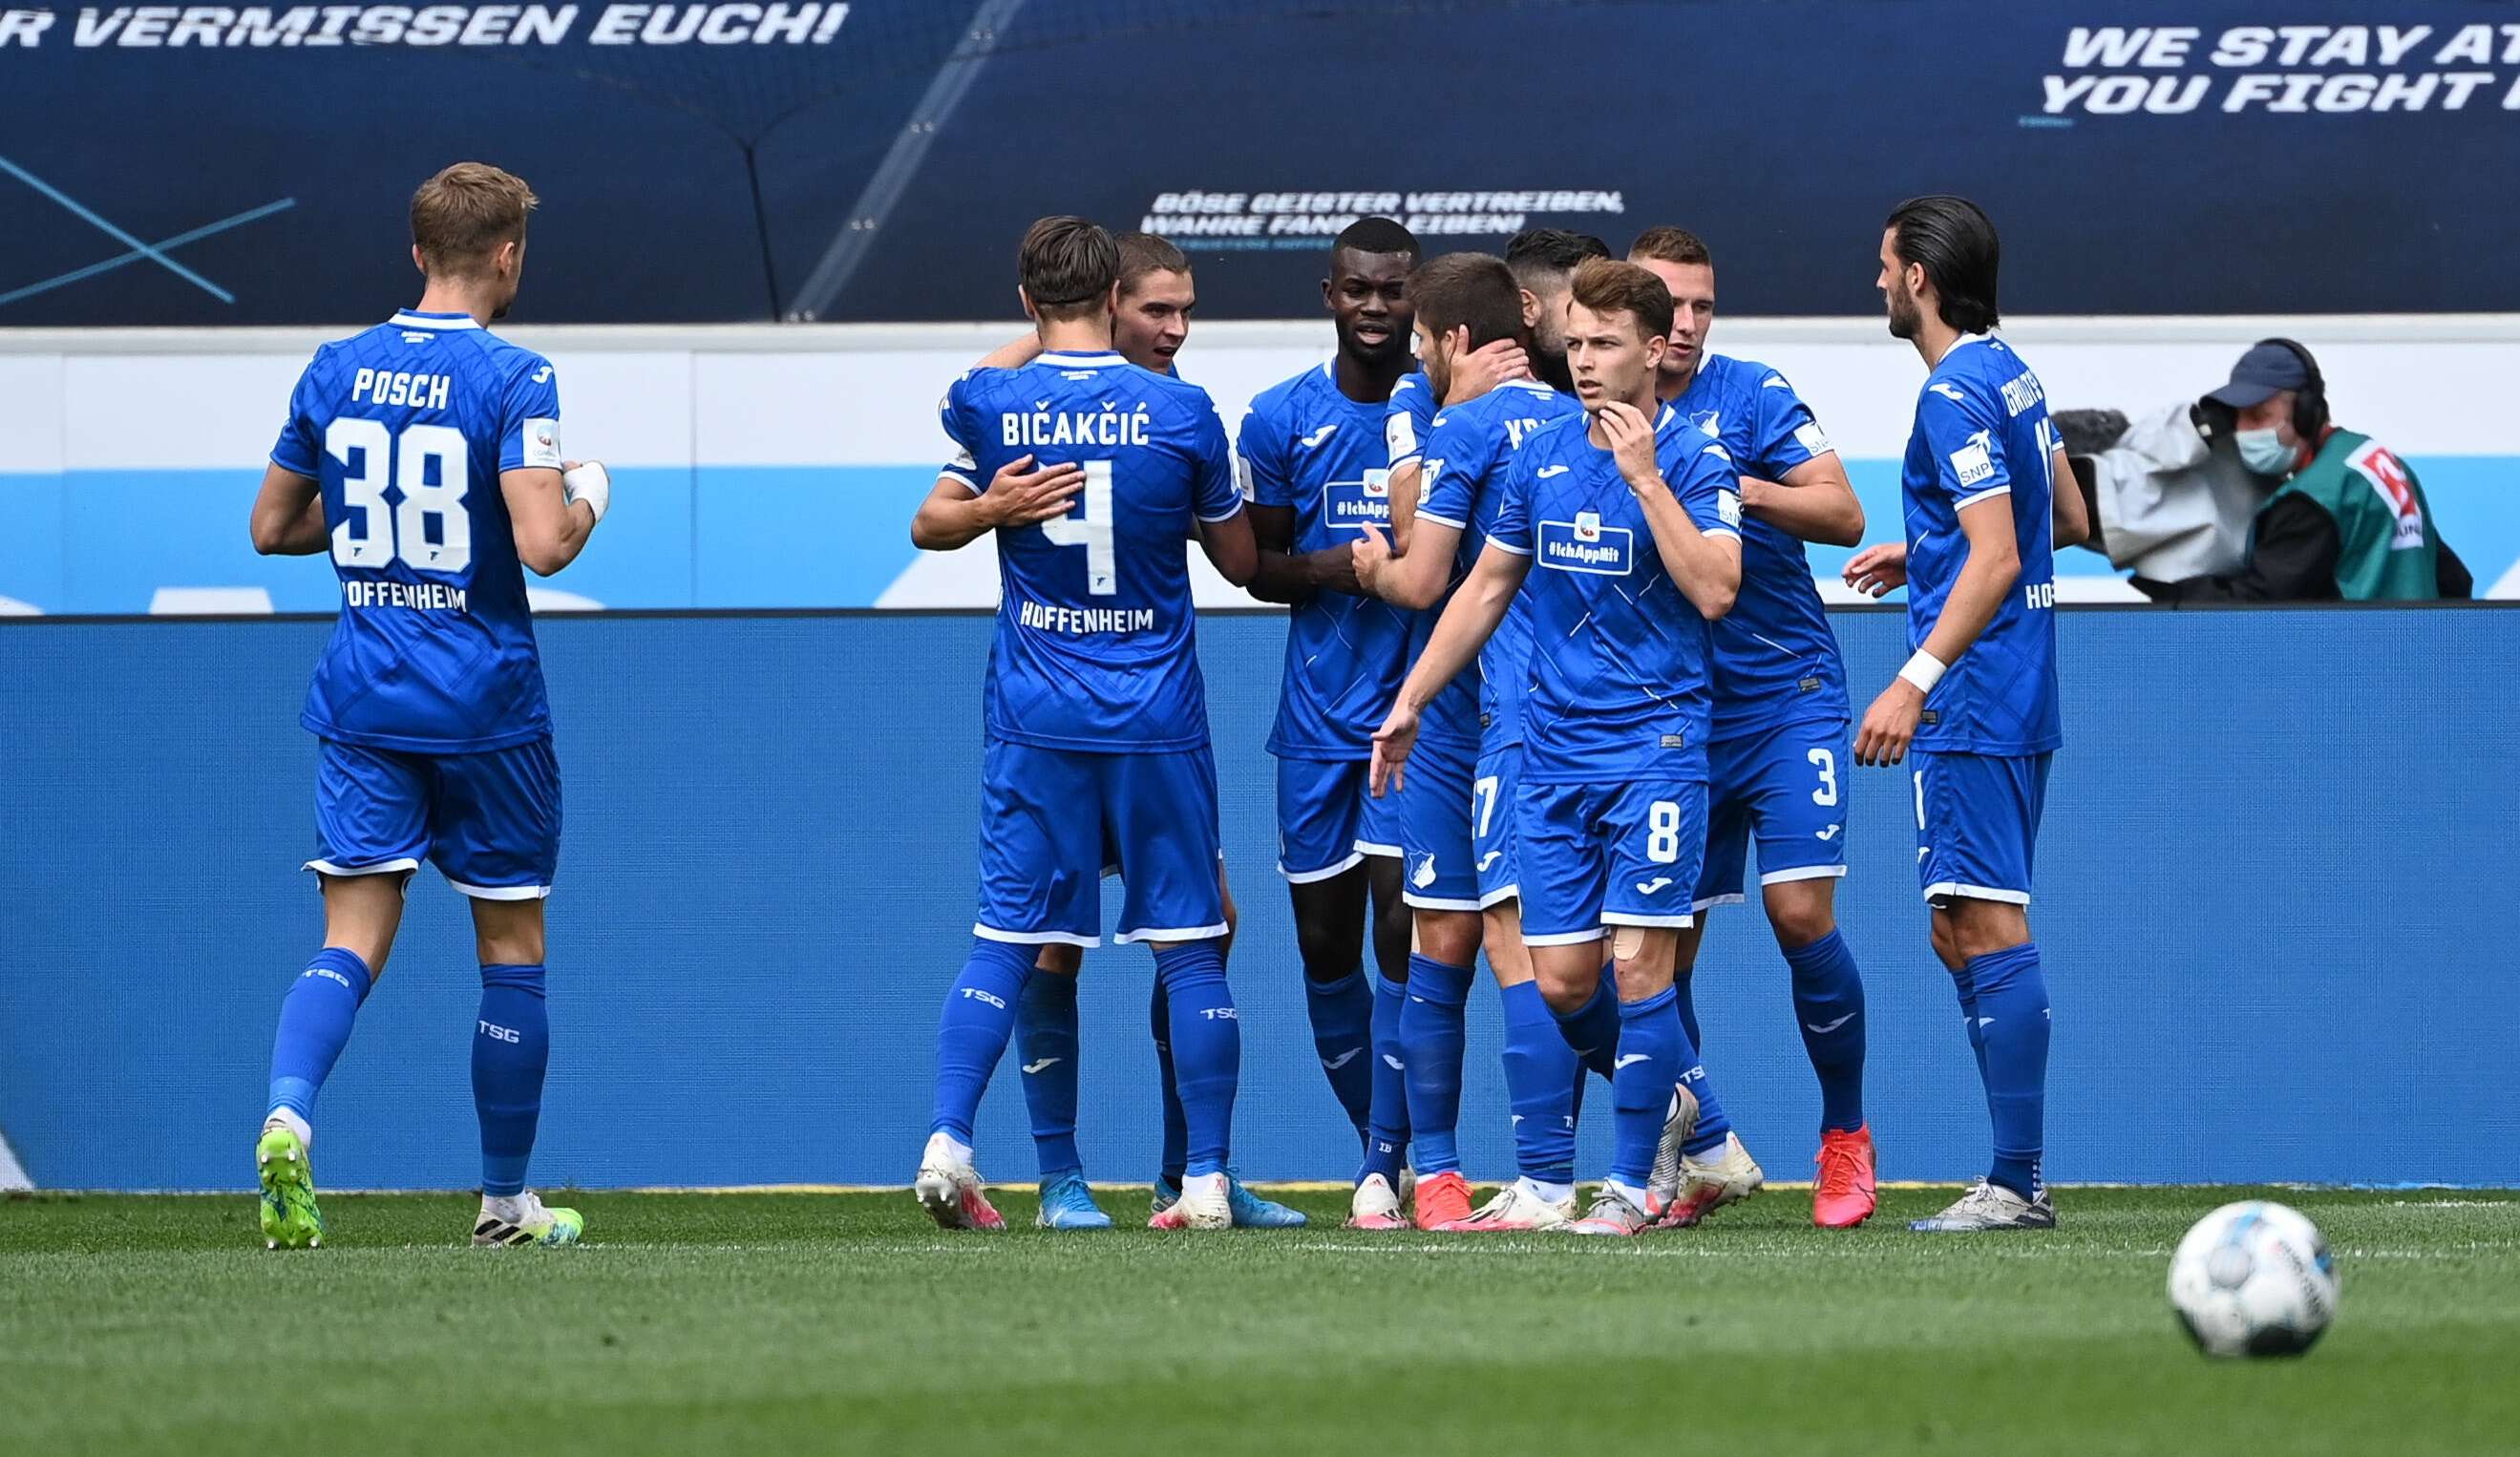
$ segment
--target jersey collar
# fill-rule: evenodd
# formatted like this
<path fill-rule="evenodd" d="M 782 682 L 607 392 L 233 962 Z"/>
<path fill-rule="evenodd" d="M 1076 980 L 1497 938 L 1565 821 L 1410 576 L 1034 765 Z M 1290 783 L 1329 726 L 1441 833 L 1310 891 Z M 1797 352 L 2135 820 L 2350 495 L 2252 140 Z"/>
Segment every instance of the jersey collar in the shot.
<path fill-rule="evenodd" d="M 1061 368 L 1105 368 L 1125 365 L 1127 361 L 1116 351 L 1074 352 L 1068 351 L 1048 351 L 1037 356 L 1036 363 Z"/>
<path fill-rule="evenodd" d="M 427 313 L 407 308 L 399 310 L 388 322 L 393 327 L 428 330 L 480 330 L 481 324 L 470 314 Z"/>

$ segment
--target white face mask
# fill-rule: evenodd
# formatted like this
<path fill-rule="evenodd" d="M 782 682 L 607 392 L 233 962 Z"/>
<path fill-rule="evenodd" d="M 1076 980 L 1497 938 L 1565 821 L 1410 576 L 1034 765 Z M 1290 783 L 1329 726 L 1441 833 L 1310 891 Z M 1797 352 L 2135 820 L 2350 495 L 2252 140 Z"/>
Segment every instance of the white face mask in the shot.
<path fill-rule="evenodd" d="M 2280 427 L 2238 430 L 2233 438 L 2241 462 L 2250 470 L 2261 475 L 2279 477 L 2290 474 L 2297 453 L 2296 448 L 2283 440 Z"/>

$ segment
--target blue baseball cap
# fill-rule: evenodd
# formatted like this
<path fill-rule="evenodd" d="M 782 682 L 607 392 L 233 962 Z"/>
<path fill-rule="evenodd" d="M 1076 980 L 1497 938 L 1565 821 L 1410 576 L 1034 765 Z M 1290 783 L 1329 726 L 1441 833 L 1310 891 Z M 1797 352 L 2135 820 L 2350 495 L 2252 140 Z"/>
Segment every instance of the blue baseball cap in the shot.
<path fill-rule="evenodd" d="M 2313 383 L 2309 363 L 2300 351 L 2270 339 L 2251 346 L 2235 364 L 2228 381 L 2205 397 L 2233 409 L 2244 409 L 2261 403 L 2282 390 L 2301 390 Z"/>

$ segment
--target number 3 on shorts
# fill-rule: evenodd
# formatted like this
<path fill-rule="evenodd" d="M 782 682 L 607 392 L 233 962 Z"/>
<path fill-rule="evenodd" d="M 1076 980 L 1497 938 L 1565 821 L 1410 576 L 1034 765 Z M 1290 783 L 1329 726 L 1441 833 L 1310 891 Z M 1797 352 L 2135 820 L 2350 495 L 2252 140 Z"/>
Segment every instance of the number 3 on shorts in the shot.
<path fill-rule="evenodd" d="M 1812 800 L 1817 806 L 1829 807 L 1839 804 L 1839 792 L 1833 751 L 1825 747 L 1809 749 L 1806 759 L 1818 770 L 1819 785 L 1812 793 Z"/>
<path fill-rule="evenodd" d="M 1653 863 L 1673 863 L 1679 859 L 1682 817 L 1677 802 L 1656 800 L 1649 807 L 1646 857 Z"/>

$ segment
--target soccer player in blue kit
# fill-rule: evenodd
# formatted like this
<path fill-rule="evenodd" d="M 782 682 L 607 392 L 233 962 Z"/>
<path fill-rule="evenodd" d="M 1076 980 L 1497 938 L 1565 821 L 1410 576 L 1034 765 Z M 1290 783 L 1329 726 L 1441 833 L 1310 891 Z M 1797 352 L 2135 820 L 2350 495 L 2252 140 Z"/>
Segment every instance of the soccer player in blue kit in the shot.
<path fill-rule="evenodd" d="M 1376 737 L 1375 782 L 1402 776 L 1429 704 L 1502 623 L 1517 592 L 1525 592 L 1531 641 L 1517 821 L 1523 934 L 1543 994 L 1576 1055 L 1611 1080 L 1616 1113 L 1610 1173 L 1587 1214 L 1563 1227 L 1580 1234 L 1637 1235 L 1665 1212 L 1648 1180 L 1675 1103 L 1683 1166 L 1681 1196 L 1710 1206 L 1727 1201 L 1701 1184 L 1755 1188 L 1761 1174 L 1732 1130 L 1679 1018 L 1671 977 L 1679 931 L 1688 927 L 1705 838 L 1711 621 L 1730 609 L 1740 583 L 1736 472 L 1723 448 L 1656 403 L 1653 383 L 1672 325 L 1669 290 L 1636 264 L 1593 259 L 1574 272 L 1565 331 L 1570 374 L 1586 411 L 1537 427 L 1517 452 L 1484 551 L 1442 617 Z M 1604 981 L 1600 942 L 1607 927 L 1617 991 Z"/>
<path fill-rule="evenodd" d="M 1220 420 L 1204 390 L 1137 368 L 1110 348 L 1120 253 L 1109 234 L 1079 217 L 1047 217 L 1031 227 L 1019 250 L 1019 290 L 1044 351 L 1021 369 L 975 369 L 955 382 L 942 405 L 944 427 L 964 453 L 947 470 L 964 492 L 932 492 L 915 529 L 923 539 L 969 540 L 991 509 L 980 485 L 1017 459 L 1078 466 L 1078 490 L 1026 508 L 1024 522 L 997 525 L 1002 596 L 986 684 L 979 908 L 971 952 L 940 1015 L 936 1110 L 914 1187 L 919 1203 L 945 1228 L 1004 1228 L 972 1164 L 971 1126 L 981 1094 L 1007 1044 L 1041 945 L 1097 945 L 1102 869 L 1114 859 L 1125 889 L 1118 940 L 1150 943 L 1165 994 L 1188 1144 L 1181 1198 L 1150 1220 L 1155 1228 L 1224 1229 L 1232 1224 L 1226 1163 L 1239 1060 L 1239 1024 L 1225 979 L 1215 774 L 1194 636 L 1185 542 L 1195 533 L 1221 575 L 1239 586 L 1255 575 L 1258 559 Z"/>
<path fill-rule="evenodd" d="M 2055 650 L 2053 548 L 2082 541 L 2089 527 L 2039 380 L 2008 344 L 1988 334 L 1998 322 L 1999 239 L 1986 214 L 1964 198 L 1935 195 L 1905 201 L 1890 215 L 1879 246 L 1880 278 L 1892 334 L 1911 341 L 1928 369 L 1902 472 L 1907 540 L 1867 549 L 1846 565 L 1848 583 L 1874 596 L 1907 585 L 1911 659 L 1866 712 L 1854 744 L 1858 764 L 1895 766 L 1910 757 L 1918 829 L 1918 873 L 1931 913 L 1931 945 L 1953 977 L 1988 1101 L 1995 1149 L 1988 1174 L 1947 1210 L 1911 1226 L 1929 1233 L 2053 1227 L 2056 1217 L 2043 1179 L 2044 1085 L 2050 1035 L 2049 999 L 2028 921 L 2035 845 L 2051 757 L 2061 742 Z"/>
<path fill-rule="evenodd" d="M 1554 1227 L 1572 1220 L 1575 1107 L 1581 1069 L 1543 1002 L 1521 936 L 1514 829 L 1530 640 L 1520 597 L 1481 649 L 1477 673 L 1459 676 L 1430 703 L 1419 731 L 1409 800 L 1455 811 L 1421 817 L 1413 852 L 1437 867 L 1467 862 L 1474 877 L 1478 936 L 1499 984 L 1506 1024 L 1505 1067 L 1520 1176 L 1475 1213 L 1461 1166 L 1457 1136 L 1472 965 L 1449 962 L 1426 949 L 1458 938 L 1421 934 L 1400 1027 L 1418 1180 L 1415 1220 L 1420 1229 L 1506 1233 Z M 1454 376 L 1463 359 L 1502 340 L 1524 344 L 1531 338 L 1515 278 L 1503 259 L 1462 251 L 1423 265 L 1412 279 L 1421 360 L 1431 390 L 1449 400 L 1424 439 L 1418 478 L 1421 492 L 1410 552 L 1395 558 L 1382 535 L 1368 531 L 1354 549 L 1358 577 L 1385 598 L 1413 610 L 1431 610 L 1482 552 L 1520 445 L 1544 422 L 1582 411 L 1577 398 L 1525 375 L 1466 393 Z M 1420 917 L 1450 919 L 1463 913 L 1446 908 Z"/>
<path fill-rule="evenodd" d="M 1716 300 L 1712 257 L 1699 238 L 1677 227 L 1654 227 L 1639 235 L 1629 258 L 1661 278 L 1675 300 L 1674 331 L 1661 364 L 1657 394 L 1692 424 L 1724 445 L 1742 473 L 1742 586 L 1732 610 L 1711 627 L 1716 668 L 1710 748 L 1710 838 L 1693 905 L 1699 922 L 1682 934 L 1675 984 L 1690 1040 L 1704 1050 L 1690 993 L 1692 970 L 1711 906 L 1743 902 L 1744 855 L 1755 834 L 1766 913 L 1790 970 L 1795 1016 L 1822 1092 L 1813 1217 L 1821 1227 L 1853 1227 L 1875 1208 L 1873 1145 L 1862 1109 L 1866 1040 L 1863 981 L 1833 915 L 1835 881 L 1846 872 L 1842 769 L 1848 766 L 1849 713 L 1843 663 L 1802 546 L 1806 540 L 1852 547 L 1861 541 L 1865 515 L 1839 461 L 1812 412 L 1781 374 L 1766 366 L 1706 352 Z"/>
<path fill-rule="evenodd" d="M 1407 285 L 1420 254 L 1415 236 L 1389 218 L 1366 217 L 1346 227 L 1333 242 L 1321 290 L 1337 339 L 1333 357 L 1260 393 L 1240 426 L 1238 456 L 1260 556 L 1252 596 L 1290 606 L 1280 707 L 1267 746 L 1276 759 L 1280 870 L 1288 882 L 1316 1054 L 1365 1150 L 1357 1183 L 1396 1186 L 1408 1134 L 1399 1073 L 1372 1046 L 1377 1009 L 1396 1005 L 1409 976 L 1410 912 L 1402 902 L 1401 838 L 1395 804 L 1367 791 L 1371 740 L 1406 666 L 1413 617 L 1369 594 L 1357 581 L 1350 544 L 1390 517 L 1383 422 L 1394 384 L 1408 370 L 1412 307 Z M 1370 981 L 1360 963 L 1370 905 L 1376 975 Z"/>
<path fill-rule="evenodd" d="M 320 738 L 315 859 L 325 908 L 325 942 L 285 994 L 271 1056 L 268 1114 L 257 1144 L 261 1229 L 268 1247 L 314 1248 L 325 1231 L 310 1173 L 314 1105 L 389 953 L 412 875 L 426 859 L 472 904 L 482 985 L 471 1060 L 484 1169 L 475 1245 L 570 1244 L 584 1229 L 577 1212 L 547 1207 L 523 1184 L 537 1126 L 549 1049 L 543 905 L 556 878 L 562 789 L 522 569 L 554 574 L 577 556 L 609 503 L 605 473 L 561 459 L 559 390 L 549 362 L 487 331 L 518 296 L 533 195 L 520 179 L 481 163 L 457 163 L 425 182 L 412 199 L 413 257 L 427 281 L 418 306 L 317 351 L 298 381 L 251 513 L 251 541 L 264 554 L 331 554 L 344 603 L 312 682 L 300 722 Z"/>

